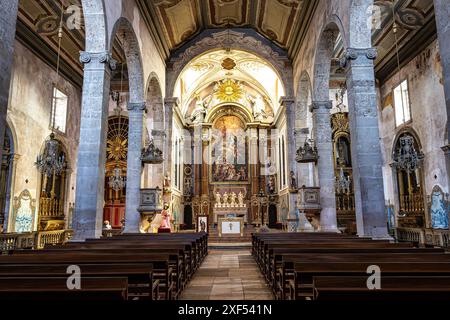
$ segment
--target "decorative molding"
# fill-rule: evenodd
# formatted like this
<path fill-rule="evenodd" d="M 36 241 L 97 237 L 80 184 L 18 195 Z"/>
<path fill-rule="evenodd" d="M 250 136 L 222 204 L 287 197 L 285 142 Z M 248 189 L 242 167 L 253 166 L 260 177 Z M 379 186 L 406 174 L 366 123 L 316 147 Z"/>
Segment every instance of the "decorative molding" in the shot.
<path fill-rule="evenodd" d="M 117 62 L 116 60 L 112 58 L 112 54 L 111 53 L 106 51 L 104 52 L 95 53 L 83 51 L 81 51 L 80 54 L 80 62 L 83 64 L 87 64 L 92 62 L 96 62 L 100 63 L 105 64 L 113 71 L 115 70 L 117 66 Z"/>

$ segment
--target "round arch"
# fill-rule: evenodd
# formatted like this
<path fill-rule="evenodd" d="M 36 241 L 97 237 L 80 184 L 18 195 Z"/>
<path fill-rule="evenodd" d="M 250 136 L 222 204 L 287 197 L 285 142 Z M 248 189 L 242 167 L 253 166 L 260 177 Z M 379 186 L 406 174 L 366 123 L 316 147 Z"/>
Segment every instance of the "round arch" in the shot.
<path fill-rule="evenodd" d="M 218 48 L 229 48 L 233 50 L 241 50 L 251 53 L 268 62 L 276 72 L 281 80 L 285 90 L 286 96 L 294 96 L 293 83 L 293 75 L 292 66 L 287 54 L 281 54 L 265 43 L 265 39 L 255 36 L 250 36 L 243 32 L 234 32 L 222 31 L 203 38 L 192 45 L 181 54 L 171 58 L 168 64 L 166 87 L 167 96 L 173 96 L 176 83 L 180 75 L 189 62 L 199 56 L 215 50 Z"/>
<path fill-rule="evenodd" d="M 337 39 L 340 34 L 343 39 L 344 47 L 344 51 L 347 47 L 347 42 L 343 26 L 341 20 L 335 15 L 333 15 L 323 29 L 321 33 L 317 44 L 314 65 L 314 75 L 312 93 L 313 97 L 313 101 L 329 101 L 329 88 L 330 70 L 333 51 Z"/>
<path fill-rule="evenodd" d="M 224 102 L 226 103 L 221 103 L 213 107 L 205 119 L 205 122 L 209 123 L 213 123 L 221 117 L 229 114 L 228 112 L 230 108 L 234 108 L 233 115 L 237 116 L 245 123 L 249 123 L 254 122 L 254 118 L 251 112 L 247 108 L 240 104 L 232 102 Z"/>
<path fill-rule="evenodd" d="M 115 23 L 109 44 L 109 49 L 111 50 L 113 43 L 113 39 L 117 36 L 122 42 L 124 52 L 128 69 L 129 87 L 130 103 L 140 103 L 145 101 L 144 84 L 144 75 L 141 55 L 141 51 L 137 37 L 132 25 L 125 17 L 121 17 Z"/>

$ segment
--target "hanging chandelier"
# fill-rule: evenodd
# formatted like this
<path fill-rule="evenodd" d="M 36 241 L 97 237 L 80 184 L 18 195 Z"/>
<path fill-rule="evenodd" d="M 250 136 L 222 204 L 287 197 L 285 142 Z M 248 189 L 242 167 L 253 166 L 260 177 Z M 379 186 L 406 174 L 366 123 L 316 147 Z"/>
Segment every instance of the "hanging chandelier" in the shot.
<path fill-rule="evenodd" d="M 122 169 L 117 167 L 113 169 L 114 174 L 113 175 L 109 177 L 109 179 L 108 184 L 110 188 L 117 192 L 125 188 L 126 184 L 126 178 L 122 176 Z"/>
<path fill-rule="evenodd" d="M 35 164 L 41 174 L 45 175 L 49 177 L 53 175 L 60 176 L 65 170 L 67 166 L 64 154 L 60 148 L 60 142 L 55 138 L 54 129 L 55 124 L 56 110 L 53 110 L 53 105 L 51 109 L 53 114 L 52 125 L 52 131 L 50 135 L 50 139 L 46 141 L 45 147 L 43 153 L 39 154 L 37 157 Z M 61 45 L 63 34 L 63 4 L 61 1 L 61 17 L 58 32 L 58 43 L 57 62 L 56 69 L 57 77 L 59 78 L 60 63 L 61 55 Z M 54 96 L 51 103 L 55 103 L 55 98 Z"/>
<path fill-rule="evenodd" d="M 55 139 L 55 135 L 52 133 L 49 140 L 47 140 L 43 153 L 38 156 L 35 164 L 38 169 L 41 173 L 50 177 L 54 174 L 59 177 L 66 168 L 67 164 L 65 160 L 64 154 L 60 152 L 60 142 Z"/>
<path fill-rule="evenodd" d="M 339 194 L 349 194 L 350 192 L 351 181 L 350 177 L 347 177 L 345 176 L 343 167 L 341 165 L 340 170 L 340 172 L 339 177 L 336 177 L 335 186 L 336 192 Z"/>
<path fill-rule="evenodd" d="M 420 168 L 423 162 L 424 156 L 423 152 L 416 150 L 414 146 L 414 139 L 411 135 L 406 135 L 400 137 L 399 142 L 400 145 L 393 156 L 393 167 L 399 170 L 406 171 L 407 173 L 411 173 Z"/>

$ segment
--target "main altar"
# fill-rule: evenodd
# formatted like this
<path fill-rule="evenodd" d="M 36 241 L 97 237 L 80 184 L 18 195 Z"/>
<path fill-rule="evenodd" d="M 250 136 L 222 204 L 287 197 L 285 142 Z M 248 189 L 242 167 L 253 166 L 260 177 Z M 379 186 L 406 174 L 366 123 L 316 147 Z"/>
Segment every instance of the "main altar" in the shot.
<path fill-rule="evenodd" d="M 247 205 L 245 202 L 245 193 L 242 191 L 246 189 L 240 189 L 236 190 L 230 189 L 230 191 L 221 192 L 216 188 L 215 197 L 215 203 L 213 209 L 213 218 L 215 224 L 219 224 L 221 219 L 231 218 L 242 219 L 242 225 L 248 222 L 248 210 Z"/>

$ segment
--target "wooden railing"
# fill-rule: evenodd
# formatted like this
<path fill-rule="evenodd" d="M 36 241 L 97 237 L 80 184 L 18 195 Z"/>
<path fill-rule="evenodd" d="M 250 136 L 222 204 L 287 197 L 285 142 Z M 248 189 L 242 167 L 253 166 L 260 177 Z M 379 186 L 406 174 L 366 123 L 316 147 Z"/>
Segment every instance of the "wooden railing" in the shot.
<path fill-rule="evenodd" d="M 55 218 L 59 217 L 64 216 L 64 203 L 58 199 L 52 198 L 41 198 L 40 200 L 40 204 L 39 213 L 40 217 L 51 218 Z"/>
<path fill-rule="evenodd" d="M 395 233 L 398 241 L 405 242 L 412 242 L 421 245 L 441 247 L 450 248 L 450 230 L 437 230 L 431 229 L 409 228 L 397 228 Z"/>
<path fill-rule="evenodd" d="M 30 249 L 35 247 L 36 241 L 36 232 L 30 233 L 18 233 L 0 234 L 0 253 L 10 250 L 23 249 Z"/>
<path fill-rule="evenodd" d="M 38 249 L 42 249 L 47 245 L 54 245 L 63 244 L 69 241 L 71 238 L 73 234 L 73 230 L 59 230 L 55 231 L 43 231 L 38 233 L 38 237 L 37 246 Z"/>
<path fill-rule="evenodd" d="M 72 236 L 73 232 L 72 230 L 59 230 L 57 231 L 46 231 L 26 233 L 16 233 L 0 234 L 0 253 L 5 252 L 12 250 L 27 249 L 43 249 L 46 245 L 50 245 L 63 244 L 70 240 Z"/>

